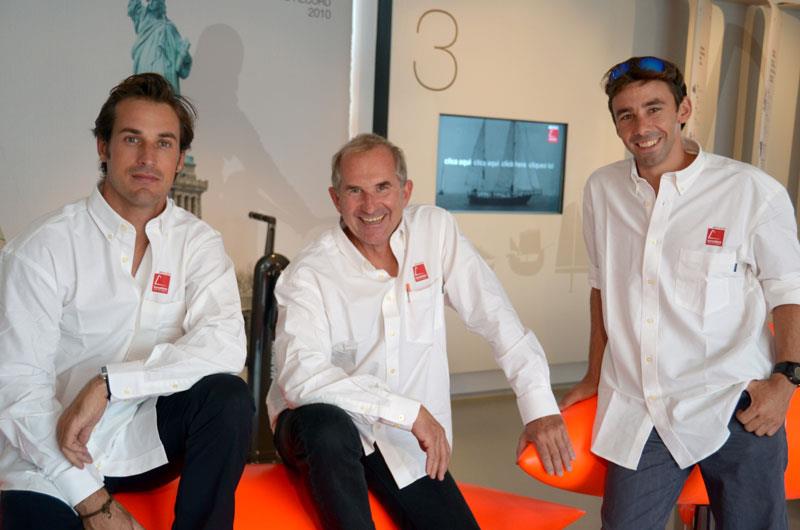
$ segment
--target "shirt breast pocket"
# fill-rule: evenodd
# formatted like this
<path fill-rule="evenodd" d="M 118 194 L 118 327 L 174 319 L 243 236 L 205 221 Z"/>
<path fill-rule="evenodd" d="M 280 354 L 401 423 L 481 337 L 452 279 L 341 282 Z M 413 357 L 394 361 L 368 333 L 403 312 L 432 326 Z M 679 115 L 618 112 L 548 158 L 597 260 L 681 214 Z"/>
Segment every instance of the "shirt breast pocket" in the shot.
<path fill-rule="evenodd" d="M 730 302 L 731 278 L 735 275 L 736 259 L 736 252 L 710 252 L 681 249 L 676 276 L 675 300 L 678 305 L 699 315 L 706 316 L 725 308 Z"/>
<path fill-rule="evenodd" d="M 406 323 L 406 336 L 409 341 L 428 344 L 434 341 L 437 330 L 443 326 L 443 307 L 441 280 L 435 279 L 428 284 L 418 289 L 412 289 L 407 292 L 408 300 Z"/>
<path fill-rule="evenodd" d="M 155 333 L 156 339 L 156 343 L 170 343 L 174 342 L 184 334 L 183 327 L 183 323 L 186 313 L 186 306 L 184 301 L 180 301 L 161 303 L 149 300 L 143 300 L 140 326 Z"/>

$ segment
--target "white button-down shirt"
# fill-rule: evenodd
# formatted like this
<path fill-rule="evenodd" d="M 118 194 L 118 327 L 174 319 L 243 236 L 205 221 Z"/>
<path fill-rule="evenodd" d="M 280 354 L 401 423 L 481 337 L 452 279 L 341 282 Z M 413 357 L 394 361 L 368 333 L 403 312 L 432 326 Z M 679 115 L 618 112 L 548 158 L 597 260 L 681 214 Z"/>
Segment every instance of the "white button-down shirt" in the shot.
<path fill-rule="evenodd" d="M 349 413 L 358 427 L 366 454 L 372 453 L 377 443 L 399 488 L 425 476 L 425 454 L 410 431 L 422 404 L 437 418 L 452 443 L 448 364 L 445 343 L 444 304 L 455 309 L 470 329 L 490 342 L 497 361 L 512 385 L 524 423 L 559 411 L 549 385 L 549 372 L 544 352 L 533 333 L 524 328 L 494 273 L 460 232 L 452 215 L 433 206 L 412 206 L 405 209 L 401 223 L 389 241 L 400 268 L 397 278 L 373 267 L 353 245 L 340 227 L 333 228 L 301 252 L 281 277 L 275 290 L 280 312 L 274 352 L 276 375 L 267 400 L 272 426 L 282 410 L 318 402 L 336 405 Z"/>
<path fill-rule="evenodd" d="M 243 323 L 233 267 L 217 232 L 169 200 L 164 212 L 145 226 L 150 245 L 135 278 L 130 274 L 136 229 L 117 214 L 96 189 L 92 195 L 34 224 L 2 249 L 0 256 L 0 488 L 39 491 L 75 505 L 103 485 L 102 476 L 127 476 L 140 473 L 167 462 L 156 428 L 155 396 L 185 390 L 206 374 L 241 371 L 246 354 Z M 62 411 L 102 366 L 107 366 L 112 399 L 87 444 L 94 463 L 81 470 L 72 466 L 60 452 L 55 437 L 55 425 Z"/>
<path fill-rule="evenodd" d="M 698 155 L 685 170 L 663 174 L 657 197 L 652 187 L 638 176 L 634 160 L 621 161 L 597 170 L 587 182 L 584 198 L 584 234 L 591 264 L 589 282 L 602 293 L 604 323 L 608 338 L 602 366 L 592 449 L 595 453 L 622 466 L 635 470 L 650 431 L 655 428 L 679 466 L 686 467 L 715 452 L 729 437 L 727 426 L 742 391 L 750 380 L 767 378 L 772 371 L 774 346 L 766 324 L 767 313 L 780 304 L 800 304 L 800 256 L 794 212 L 785 189 L 778 182 L 752 166 L 701 151 L 697 143 L 685 141 L 687 150 Z"/>

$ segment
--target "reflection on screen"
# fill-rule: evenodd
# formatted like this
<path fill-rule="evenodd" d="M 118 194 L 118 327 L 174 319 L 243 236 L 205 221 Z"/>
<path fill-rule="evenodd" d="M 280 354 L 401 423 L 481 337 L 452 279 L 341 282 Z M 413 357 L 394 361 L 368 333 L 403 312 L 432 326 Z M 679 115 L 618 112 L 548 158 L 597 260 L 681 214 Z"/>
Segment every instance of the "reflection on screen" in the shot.
<path fill-rule="evenodd" d="M 563 206 L 564 173 L 567 124 L 441 114 L 440 118 L 437 161 L 437 206 L 456 211 L 492 211 L 561 213 Z"/>

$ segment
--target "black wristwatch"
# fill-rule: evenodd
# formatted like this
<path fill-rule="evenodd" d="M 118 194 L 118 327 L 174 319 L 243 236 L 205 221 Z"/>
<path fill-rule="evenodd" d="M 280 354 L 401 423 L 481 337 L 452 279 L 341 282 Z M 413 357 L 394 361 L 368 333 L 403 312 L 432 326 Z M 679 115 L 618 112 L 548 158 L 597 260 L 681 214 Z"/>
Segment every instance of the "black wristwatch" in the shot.
<path fill-rule="evenodd" d="M 110 400 L 111 396 L 110 383 L 109 384 L 108 374 L 106 366 L 102 366 L 100 371 L 100 375 L 104 382 L 105 382 L 107 394 L 107 400 Z"/>
<path fill-rule="evenodd" d="M 785 375 L 791 383 L 797 386 L 800 386 L 800 363 L 794 362 L 781 362 L 774 365 L 773 373 L 779 373 Z"/>

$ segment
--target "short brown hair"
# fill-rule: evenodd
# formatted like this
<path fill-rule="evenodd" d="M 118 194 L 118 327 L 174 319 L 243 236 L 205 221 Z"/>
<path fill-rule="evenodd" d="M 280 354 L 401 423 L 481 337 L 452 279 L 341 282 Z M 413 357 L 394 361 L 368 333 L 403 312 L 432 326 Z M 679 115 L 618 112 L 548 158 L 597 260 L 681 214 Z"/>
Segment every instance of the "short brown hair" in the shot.
<path fill-rule="evenodd" d="M 343 157 L 350 154 L 366 152 L 381 146 L 386 147 L 391 153 L 395 162 L 395 172 L 402 186 L 407 180 L 407 169 L 403 151 L 397 146 L 385 138 L 376 134 L 368 133 L 364 133 L 356 136 L 349 141 L 336 152 L 332 158 L 332 168 L 331 181 L 333 189 L 338 191 L 341 184 L 342 177 L 340 168 Z"/>
<path fill-rule="evenodd" d="M 194 136 L 194 122 L 197 116 L 196 109 L 188 99 L 175 93 L 172 87 L 164 77 L 155 73 L 143 73 L 130 76 L 116 86 L 112 88 L 95 121 L 95 126 L 92 131 L 95 137 L 109 144 L 111 137 L 115 120 L 116 107 L 121 101 L 132 98 L 145 100 L 169 105 L 177 115 L 180 125 L 180 131 L 179 144 L 181 153 L 189 149 Z M 108 171 L 106 162 L 101 162 L 100 167 L 104 177 Z"/>
<path fill-rule="evenodd" d="M 687 95 L 687 88 L 682 74 L 679 68 L 671 62 L 657 57 L 633 57 L 615 65 L 607 71 L 603 78 L 602 84 L 608 97 L 608 108 L 614 120 L 612 105 L 613 99 L 620 91 L 631 83 L 656 80 L 666 82 L 674 98 L 677 108 Z M 663 69 L 657 69 L 646 67 L 652 63 L 663 65 Z"/>

